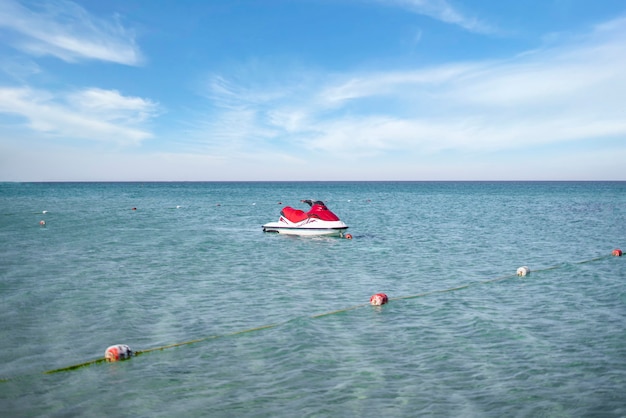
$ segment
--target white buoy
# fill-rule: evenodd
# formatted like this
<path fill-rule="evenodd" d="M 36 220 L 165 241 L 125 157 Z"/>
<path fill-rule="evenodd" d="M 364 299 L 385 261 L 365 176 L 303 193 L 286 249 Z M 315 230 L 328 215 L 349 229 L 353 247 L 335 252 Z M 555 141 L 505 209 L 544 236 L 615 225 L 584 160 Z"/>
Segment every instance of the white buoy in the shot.
<path fill-rule="evenodd" d="M 517 268 L 517 275 L 520 276 L 525 276 L 529 274 L 530 272 L 530 271 L 529 267 L 525 266 L 524 266 Z"/>
<path fill-rule="evenodd" d="M 43 214 L 47 214 L 49 212 L 47 210 L 43 210 L 42 212 Z"/>

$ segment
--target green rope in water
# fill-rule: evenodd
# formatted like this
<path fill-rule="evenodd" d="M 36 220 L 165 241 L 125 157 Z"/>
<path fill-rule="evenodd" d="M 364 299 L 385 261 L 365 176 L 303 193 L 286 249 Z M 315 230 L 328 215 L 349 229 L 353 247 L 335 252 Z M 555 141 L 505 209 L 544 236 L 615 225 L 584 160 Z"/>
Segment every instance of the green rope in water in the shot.
<path fill-rule="evenodd" d="M 184 342 L 167 345 L 133 352 L 135 357 L 142 354 L 174 348 L 206 341 L 208 340 L 231 336 L 274 328 L 287 322 L 260 326 L 248 329 L 233 332 L 228 334 L 220 335 L 214 335 Z M 426 292 L 413 295 L 390 298 L 389 301 L 396 300 L 405 300 L 419 298 L 439 293 L 443 293 L 461 290 L 474 286 L 519 277 L 517 274 L 513 274 L 467 284 L 451 288 Z M 51 374 L 69 371 L 95 364 L 105 362 L 106 358 L 97 359 L 78 364 L 43 372 L 45 374 Z M 365 306 L 369 306 L 369 302 L 341 309 L 309 316 L 314 319 L 346 312 L 360 308 Z M 573 263 L 571 264 L 583 264 L 598 261 L 609 257 L 612 255 L 607 255 Z M 534 270 L 534 273 L 552 270 L 562 267 L 563 263 L 555 266 Z M 3 378 L 0 382 L 6 382 L 11 379 Z"/>
<path fill-rule="evenodd" d="M 107 360 L 104 358 L 98 358 L 100 359 L 93 360 L 78 364 L 61 368 L 47 371 L 44 372 L 44 374 L 51 374 L 61 372 L 69 371 L 88 366 L 94 364 L 104 362 Z"/>

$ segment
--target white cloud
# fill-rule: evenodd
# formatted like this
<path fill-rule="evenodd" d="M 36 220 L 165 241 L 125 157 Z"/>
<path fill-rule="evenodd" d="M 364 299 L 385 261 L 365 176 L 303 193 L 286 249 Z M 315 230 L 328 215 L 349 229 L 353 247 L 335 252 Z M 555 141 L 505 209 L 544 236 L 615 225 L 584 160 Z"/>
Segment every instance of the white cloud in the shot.
<path fill-rule="evenodd" d="M 506 59 L 453 64 L 413 70 L 361 73 L 348 73 L 330 78 L 317 77 L 314 83 L 306 84 L 302 81 L 314 79 L 309 75 L 282 85 L 272 93 L 266 88 L 240 87 L 230 84 L 228 99 L 230 107 L 229 120 L 236 120 L 237 109 L 246 109 L 246 135 L 257 132 L 268 141 L 288 141 L 294 153 L 304 151 L 317 152 L 337 159 L 387 154 L 391 152 L 420 155 L 429 155 L 452 148 L 459 152 L 474 152 L 521 149 L 559 143 L 626 137 L 623 99 L 626 95 L 626 19 L 617 19 L 596 28 L 585 36 L 578 36 L 569 43 L 564 42 Z M 224 124 L 222 135 L 230 129 Z M 220 120 L 219 111 L 213 118 Z"/>
<path fill-rule="evenodd" d="M 141 55 L 134 41 L 134 35 L 122 26 L 117 19 L 107 21 L 90 15 L 85 9 L 75 3 L 63 0 L 43 1 L 40 8 L 28 8 L 13 0 L 2 0 L 0 4 L 0 28 L 7 40 L 17 48 L 35 56 L 50 55 L 69 62 L 85 59 L 106 61 L 128 65 L 138 65 L 141 61 Z"/>
<path fill-rule="evenodd" d="M 66 95 L 56 96 L 50 92 L 25 88 L 0 88 L 0 113 L 17 115 L 27 119 L 30 129 L 56 137 L 68 139 L 82 139 L 97 140 L 126 145 L 137 144 L 153 135 L 140 125 L 158 112 L 158 104 L 139 98 L 122 96 L 116 91 L 109 91 L 98 89 L 89 89 Z"/>
<path fill-rule="evenodd" d="M 125 123 L 139 123 L 144 122 L 154 116 L 157 110 L 157 105 L 150 101 L 137 97 L 122 96 L 117 90 L 105 90 L 97 88 L 91 88 L 73 93 L 68 96 L 68 101 L 72 106 L 75 109 L 90 115 L 102 118 L 109 121 L 119 121 Z"/>
<path fill-rule="evenodd" d="M 484 33 L 491 33 L 495 31 L 494 28 L 478 19 L 466 15 L 445 0 L 375 0 L 379 3 L 391 6 L 401 7 L 418 14 L 424 15 L 443 22 L 459 26 L 471 32 Z"/>

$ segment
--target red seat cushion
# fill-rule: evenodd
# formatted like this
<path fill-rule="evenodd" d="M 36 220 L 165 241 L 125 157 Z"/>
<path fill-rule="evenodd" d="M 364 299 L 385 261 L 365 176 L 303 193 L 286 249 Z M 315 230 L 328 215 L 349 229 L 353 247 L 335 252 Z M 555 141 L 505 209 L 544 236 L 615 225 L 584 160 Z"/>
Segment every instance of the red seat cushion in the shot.
<path fill-rule="evenodd" d="M 308 218 L 307 214 L 304 211 L 287 206 L 282 209 L 281 214 L 283 216 L 290 221 L 294 223 L 300 222 Z"/>

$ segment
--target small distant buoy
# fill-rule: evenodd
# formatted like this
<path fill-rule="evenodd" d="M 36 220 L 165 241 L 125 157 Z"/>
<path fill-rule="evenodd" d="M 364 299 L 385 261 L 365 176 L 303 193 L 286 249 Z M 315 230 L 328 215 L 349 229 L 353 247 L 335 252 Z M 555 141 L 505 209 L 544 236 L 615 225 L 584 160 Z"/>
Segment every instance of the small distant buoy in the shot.
<path fill-rule="evenodd" d="M 530 273 L 530 269 L 526 266 L 522 266 L 517 269 L 517 275 L 520 276 L 525 276 L 529 274 Z"/>
<path fill-rule="evenodd" d="M 47 214 L 49 212 L 47 210 L 43 210 L 42 212 L 43 214 Z"/>
<path fill-rule="evenodd" d="M 127 345 L 121 344 L 117 344 L 119 345 L 114 345 L 107 348 L 105 352 L 105 357 L 106 361 L 110 362 L 114 362 L 121 361 L 128 359 L 133 356 L 133 352 L 131 348 Z"/>
<path fill-rule="evenodd" d="M 135 207 L 133 207 L 132 210 L 135 211 L 138 209 Z"/>
<path fill-rule="evenodd" d="M 374 306 L 379 306 L 388 303 L 388 298 L 386 294 L 382 293 L 378 293 L 370 297 L 370 304 Z"/>
<path fill-rule="evenodd" d="M 39 223 L 40 227 L 41 225 L 42 227 L 46 225 L 46 224 L 45 220 L 41 220 Z"/>
<path fill-rule="evenodd" d="M 614 249 L 612 253 L 613 256 L 622 256 L 622 250 L 620 249 Z"/>
<path fill-rule="evenodd" d="M 178 209 L 182 207 L 179 205 L 176 206 L 177 210 Z"/>
<path fill-rule="evenodd" d="M 253 206 L 257 204 L 256 203 L 252 203 Z"/>
<path fill-rule="evenodd" d="M 217 203 L 216 206 L 221 206 L 221 204 L 219 203 Z"/>
<path fill-rule="evenodd" d="M 347 239 L 351 240 L 353 238 L 351 234 L 347 233 L 349 234 L 345 234 L 344 238 Z"/>
<path fill-rule="evenodd" d="M 277 202 L 278 205 L 279 203 L 279 205 L 283 203 L 281 202 Z"/>

